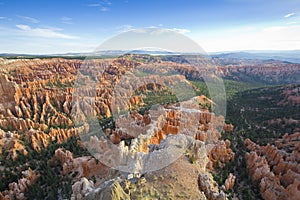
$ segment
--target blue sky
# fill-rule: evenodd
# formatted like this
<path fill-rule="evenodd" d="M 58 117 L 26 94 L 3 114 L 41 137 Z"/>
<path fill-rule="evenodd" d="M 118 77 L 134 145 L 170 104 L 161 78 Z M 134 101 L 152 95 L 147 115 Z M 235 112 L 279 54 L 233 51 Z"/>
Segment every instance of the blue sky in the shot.
<path fill-rule="evenodd" d="M 205 1 L 195 0 L 82 0 L 53 0 L 49 1 L 33 0 L 0 0 L 0 52 L 15 53 L 37 53 L 41 54 L 48 53 L 83 52 L 92 51 L 104 41 L 127 30 L 149 27 L 155 27 L 166 28 L 177 31 L 194 40 L 208 52 L 242 50 L 285 50 L 300 49 L 300 0 L 209 0 Z"/>

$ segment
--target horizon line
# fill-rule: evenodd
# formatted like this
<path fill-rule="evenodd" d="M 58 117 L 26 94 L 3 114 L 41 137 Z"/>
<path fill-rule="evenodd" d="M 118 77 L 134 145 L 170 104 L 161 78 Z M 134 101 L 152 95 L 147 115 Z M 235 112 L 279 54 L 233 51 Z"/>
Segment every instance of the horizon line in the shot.
<path fill-rule="evenodd" d="M 189 52 L 174 52 L 170 51 L 150 50 L 108 50 L 94 51 L 88 52 L 90 51 L 84 52 L 75 52 L 55 53 L 15 53 L 9 52 L 11 53 L 5 52 L 0 52 L 0 57 L 2 57 L 6 55 L 12 55 L 19 56 L 17 55 L 30 56 L 56 56 L 60 55 L 77 54 L 95 54 L 103 52 L 116 52 L 114 53 L 121 52 L 128 52 L 128 53 L 136 51 L 147 52 L 165 52 L 171 54 L 211 54 L 230 53 L 254 53 L 265 52 L 263 53 L 272 52 L 288 52 L 299 51 L 300 54 L 300 48 L 298 49 L 291 49 L 285 50 L 269 49 L 259 50 L 255 49 L 241 50 L 229 50 L 217 51 Z"/>

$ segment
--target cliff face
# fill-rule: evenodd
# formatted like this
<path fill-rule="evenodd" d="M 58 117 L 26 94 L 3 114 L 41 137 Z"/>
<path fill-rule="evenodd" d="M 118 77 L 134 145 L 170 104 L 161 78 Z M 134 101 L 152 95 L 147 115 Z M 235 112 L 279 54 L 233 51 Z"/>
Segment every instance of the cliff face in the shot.
<path fill-rule="evenodd" d="M 300 64 L 281 62 L 276 61 L 262 62 L 254 62 L 250 60 L 240 61 L 242 62 L 229 60 L 226 63 L 219 59 L 215 59 L 214 62 L 216 66 L 217 70 L 217 74 L 221 77 L 235 80 L 255 82 L 260 82 L 273 84 L 278 83 L 286 84 L 295 83 L 299 83 L 300 68 Z M 207 72 L 208 68 L 201 68 L 201 67 L 196 70 L 192 66 L 185 64 L 177 64 L 173 67 L 186 76 L 192 79 L 197 79 Z"/>
<path fill-rule="evenodd" d="M 300 164 L 299 150 L 300 133 L 295 133 L 290 135 L 286 135 L 282 138 L 277 140 L 274 145 L 260 146 L 254 143 L 250 139 L 245 140 L 245 144 L 250 153 L 246 153 L 247 167 L 250 175 L 253 181 L 259 184 L 260 190 L 262 195 L 264 199 L 298 199 L 300 192 L 300 172 L 299 168 Z"/>
<path fill-rule="evenodd" d="M 296 76 L 299 76 L 300 66 L 299 64 L 278 63 L 274 63 L 270 62 L 271 63 L 265 63 L 250 65 L 246 63 L 238 65 L 220 66 L 219 71 L 222 77 L 231 78 L 235 80 L 250 81 L 258 80 L 261 82 L 274 84 L 275 83 L 286 83 L 284 84 L 293 83 L 300 83 Z"/>

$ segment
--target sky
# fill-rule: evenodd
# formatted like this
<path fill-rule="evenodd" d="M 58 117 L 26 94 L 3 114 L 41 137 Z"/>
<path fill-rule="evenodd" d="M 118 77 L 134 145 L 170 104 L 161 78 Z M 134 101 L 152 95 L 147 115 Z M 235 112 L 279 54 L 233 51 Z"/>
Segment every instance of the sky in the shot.
<path fill-rule="evenodd" d="M 13 53 L 42 54 L 92 52 L 105 41 L 128 30 L 152 27 L 168 29 L 183 34 L 199 44 L 206 52 L 254 50 L 291 50 L 300 49 L 300 0 L 177 0 L 51 0 L 47 1 L 37 0 L 0 0 L 0 53 Z"/>

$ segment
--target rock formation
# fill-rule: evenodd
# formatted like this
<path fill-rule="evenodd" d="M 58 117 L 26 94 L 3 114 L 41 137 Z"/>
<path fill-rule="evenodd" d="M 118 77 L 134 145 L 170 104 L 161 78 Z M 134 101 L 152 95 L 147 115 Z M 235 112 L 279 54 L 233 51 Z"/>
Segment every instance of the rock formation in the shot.
<path fill-rule="evenodd" d="M 285 135 L 280 139 L 277 140 L 274 145 L 259 146 L 250 140 L 249 139 L 245 140 L 245 144 L 250 153 L 246 153 L 247 167 L 250 175 L 253 181 L 259 184 L 260 190 L 262 195 L 264 199 L 298 199 L 298 195 L 300 191 L 300 172 L 299 168 L 300 164 L 299 153 L 299 133 L 295 133 L 290 135 Z"/>
<path fill-rule="evenodd" d="M 217 163 L 219 166 L 217 167 L 223 167 L 224 164 L 234 160 L 235 154 L 230 148 L 231 143 L 230 142 L 229 140 L 224 141 L 222 140 L 220 141 L 219 141 L 209 150 L 208 155 L 211 162 L 209 165 L 210 166 L 216 167 Z"/>
<path fill-rule="evenodd" d="M 5 159 L 10 159 L 14 160 L 19 156 L 17 155 L 22 155 L 26 156 L 28 153 L 23 143 L 20 139 L 20 136 L 9 131 L 10 132 L 4 132 L 4 131 L 0 129 L 0 156 L 2 153 L 2 151 L 6 151 L 7 153 L 7 158 Z"/>
<path fill-rule="evenodd" d="M 4 198 L 5 199 L 14 199 L 23 200 L 27 198 L 24 195 L 25 190 L 32 184 L 35 182 L 38 176 L 29 168 L 28 170 L 22 172 L 23 178 L 19 179 L 18 182 L 13 182 L 9 184 L 9 190 L 3 191 L 4 192 L 0 193 L 0 198 L 1 196 L 1 194 Z"/>
<path fill-rule="evenodd" d="M 220 193 L 218 187 L 218 186 L 216 182 L 213 179 L 212 175 L 209 173 L 201 173 L 200 175 L 199 173 L 198 181 L 199 189 L 204 192 L 207 198 L 207 199 L 216 200 L 223 200 L 227 199 L 225 193 L 221 191 Z"/>
<path fill-rule="evenodd" d="M 53 157 L 51 162 L 54 162 L 59 161 L 59 163 L 62 167 L 62 172 L 60 172 L 64 175 L 69 174 L 75 174 L 77 179 L 78 178 L 86 177 L 88 178 L 94 175 L 96 175 L 100 177 L 104 177 L 108 172 L 108 167 L 104 165 L 91 156 L 87 156 L 83 157 L 73 158 L 73 154 L 69 151 L 66 151 L 62 149 L 57 149 Z"/>
<path fill-rule="evenodd" d="M 231 189 L 233 189 L 235 182 L 236 178 L 231 172 L 225 181 L 224 186 L 225 191 L 227 191 Z"/>
<path fill-rule="evenodd" d="M 232 132 L 234 130 L 234 126 L 231 124 L 224 124 L 223 129 L 225 132 Z"/>

